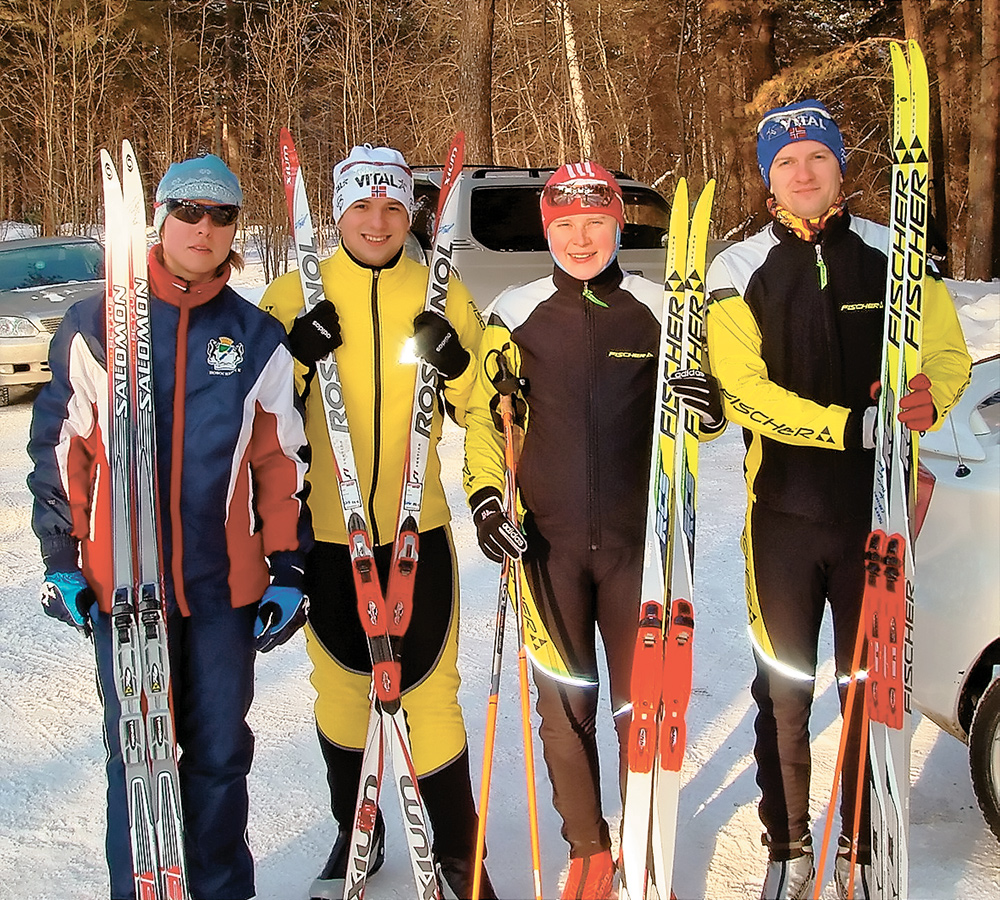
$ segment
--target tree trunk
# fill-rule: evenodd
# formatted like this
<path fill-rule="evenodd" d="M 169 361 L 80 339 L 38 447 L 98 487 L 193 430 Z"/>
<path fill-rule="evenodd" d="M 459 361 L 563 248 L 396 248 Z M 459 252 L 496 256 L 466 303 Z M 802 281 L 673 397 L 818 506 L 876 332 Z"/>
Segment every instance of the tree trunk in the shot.
<path fill-rule="evenodd" d="M 591 121 L 584 91 L 581 67 L 577 49 L 575 33 L 568 0 L 556 0 L 562 34 L 565 57 L 568 73 L 571 106 L 579 137 L 581 157 L 585 159 L 592 159 L 595 141 L 593 125 Z"/>
<path fill-rule="evenodd" d="M 940 261 L 947 256 L 947 236 L 949 232 L 949 221 L 946 188 L 947 157 L 944 138 L 948 113 L 946 102 L 948 91 L 948 9 L 942 10 L 938 0 L 904 16 L 907 37 L 917 40 L 925 56 L 928 68 L 930 93 L 929 146 L 931 185 L 930 192 L 932 220 L 928 238 L 928 248 L 942 269 L 947 269 Z"/>
<path fill-rule="evenodd" d="M 493 165 L 495 161 L 495 155 L 492 128 L 492 63 L 495 11 L 495 0 L 465 0 L 462 14 L 459 67 L 459 95 L 461 99 L 459 122 L 466 135 L 466 158 L 473 164 Z"/>
<path fill-rule="evenodd" d="M 969 182 L 969 236 L 965 278 L 989 280 L 994 269 L 999 268 L 993 258 L 997 176 L 997 144 L 1000 125 L 1000 0 L 981 0 L 981 14 L 982 32 L 978 91 L 979 99 L 971 119 Z M 972 97 L 976 96 L 977 85 L 972 82 Z"/>

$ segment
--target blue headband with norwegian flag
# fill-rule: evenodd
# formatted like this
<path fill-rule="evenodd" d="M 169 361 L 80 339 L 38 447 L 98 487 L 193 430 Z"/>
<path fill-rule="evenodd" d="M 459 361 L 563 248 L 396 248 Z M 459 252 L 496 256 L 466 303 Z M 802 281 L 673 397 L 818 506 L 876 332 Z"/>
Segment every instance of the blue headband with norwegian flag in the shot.
<path fill-rule="evenodd" d="M 757 156 L 761 174 L 766 184 L 770 188 L 769 170 L 778 152 L 790 143 L 803 140 L 814 140 L 826 145 L 837 158 L 842 174 L 846 169 L 846 153 L 841 132 L 826 107 L 819 100 L 807 99 L 782 107 L 776 108 L 767 113 L 757 125 Z"/>

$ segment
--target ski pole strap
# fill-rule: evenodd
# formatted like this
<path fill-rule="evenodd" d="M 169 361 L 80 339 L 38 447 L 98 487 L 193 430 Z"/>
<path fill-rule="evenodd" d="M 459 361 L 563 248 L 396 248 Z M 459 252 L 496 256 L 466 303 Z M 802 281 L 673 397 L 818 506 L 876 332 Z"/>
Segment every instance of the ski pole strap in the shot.
<path fill-rule="evenodd" d="M 497 374 L 491 377 L 491 382 L 501 395 L 509 396 L 521 392 L 526 394 L 528 389 L 528 380 L 513 374 L 504 354 L 510 347 L 509 341 L 500 349 L 495 348 L 489 351 L 486 357 L 486 361 L 495 356 L 497 367 Z"/>

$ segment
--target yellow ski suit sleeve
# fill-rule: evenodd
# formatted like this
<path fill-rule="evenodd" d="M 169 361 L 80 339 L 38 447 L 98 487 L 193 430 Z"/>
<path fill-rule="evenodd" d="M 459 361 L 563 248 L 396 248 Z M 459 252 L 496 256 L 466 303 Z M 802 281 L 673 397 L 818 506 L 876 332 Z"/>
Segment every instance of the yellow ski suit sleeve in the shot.
<path fill-rule="evenodd" d="M 736 294 L 709 304 L 707 317 L 707 345 L 712 370 L 720 381 L 726 418 L 746 428 L 783 443 L 837 450 L 844 450 L 844 433 L 849 409 L 836 405 L 825 406 L 802 397 L 770 380 L 761 352 L 761 334 L 753 314 L 741 295 Z M 924 294 L 922 370 L 932 382 L 931 391 L 938 416 L 932 430 L 938 429 L 968 383 L 971 362 L 953 303 L 945 285 L 939 278 L 927 277 Z"/>

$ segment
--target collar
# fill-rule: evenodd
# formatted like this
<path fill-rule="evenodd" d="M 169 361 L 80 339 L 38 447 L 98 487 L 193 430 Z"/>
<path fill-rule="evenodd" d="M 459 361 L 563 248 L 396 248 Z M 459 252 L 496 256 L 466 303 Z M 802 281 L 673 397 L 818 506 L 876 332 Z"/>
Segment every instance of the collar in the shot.
<path fill-rule="evenodd" d="M 553 280 L 558 290 L 581 296 L 586 290 L 599 297 L 608 297 L 619 287 L 624 276 L 616 256 L 598 275 L 586 282 L 577 279 L 570 275 L 558 265 L 554 265 Z"/>
<path fill-rule="evenodd" d="M 357 259 L 349 250 L 346 245 L 341 240 L 340 246 L 351 261 L 361 268 L 376 272 L 381 270 L 394 268 L 399 262 L 404 252 L 405 247 L 401 248 L 391 259 L 381 266 L 374 266 L 363 262 Z"/>
<path fill-rule="evenodd" d="M 190 307 L 203 305 L 218 295 L 229 280 L 231 273 L 231 266 L 224 263 L 219 273 L 211 281 L 193 284 L 169 272 L 162 262 L 162 245 L 156 244 L 150 250 L 148 256 L 148 270 L 149 282 L 153 295 L 177 307 Z"/>
<path fill-rule="evenodd" d="M 805 219 L 795 215 L 777 203 L 774 197 L 770 197 L 767 202 L 768 211 L 776 221 L 783 225 L 792 233 L 804 241 L 810 243 L 815 243 L 821 240 L 828 223 L 843 218 L 847 210 L 847 204 L 844 195 L 840 194 L 831 207 L 820 216 L 815 218 Z"/>

